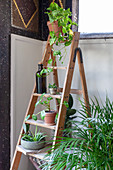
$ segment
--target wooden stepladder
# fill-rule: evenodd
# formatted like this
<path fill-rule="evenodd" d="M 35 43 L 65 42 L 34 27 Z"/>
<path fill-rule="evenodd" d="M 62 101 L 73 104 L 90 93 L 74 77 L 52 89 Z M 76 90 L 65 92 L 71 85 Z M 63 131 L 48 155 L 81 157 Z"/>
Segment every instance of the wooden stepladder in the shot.
<path fill-rule="evenodd" d="M 41 127 L 55 130 L 55 135 L 54 139 L 57 139 L 57 136 L 62 136 L 62 131 L 64 127 L 65 118 L 66 114 L 66 106 L 63 105 L 64 101 L 66 101 L 68 102 L 69 93 L 78 94 L 83 94 L 83 97 L 85 101 L 86 106 L 88 106 L 89 101 L 88 98 L 87 87 L 86 83 L 84 70 L 82 57 L 80 48 L 78 48 L 78 45 L 80 33 L 76 32 L 74 34 L 71 46 L 69 60 L 67 67 L 57 67 L 57 65 L 55 61 L 54 63 L 55 58 L 53 55 L 52 47 L 50 46 L 49 41 L 49 36 L 48 38 L 45 50 L 43 55 L 42 62 L 41 62 L 45 68 L 47 68 L 48 60 L 50 59 L 50 55 L 53 60 L 54 66 L 55 67 L 51 66 L 53 69 L 53 80 L 57 86 L 58 87 L 59 87 L 58 78 L 57 69 L 66 69 L 66 74 L 63 88 L 59 88 L 62 93 L 59 95 L 55 95 L 45 94 L 44 97 L 52 96 L 52 97 L 57 99 L 57 98 L 61 99 L 60 107 L 57 109 L 59 110 L 57 123 L 56 126 L 50 126 L 46 124 L 45 125 L 43 121 L 35 121 L 30 118 L 30 119 L 26 121 L 26 123 L 36 126 L 36 125 Z M 22 153 L 29 156 L 39 159 L 43 160 L 45 155 L 48 152 L 43 150 L 39 152 L 28 151 L 21 146 L 21 139 L 23 132 L 23 126 L 22 126 L 20 134 L 16 147 L 10 170 L 17 170 L 19 165 Z M 79 68 L 80 75 L 82 86 L 82 90 L 72 89 L 71 88 L 72 79 L 75 65 L 76 57 L 77 56 Z M 36 91 L 36 85 L 35 85 L 30 99 L 28 107 L 26 113 L 25 117 L 29 115 L 32 117 L 32 114 L 34 113 L 35 105 L 36 101 L 37 103 L 37 98 L 42 95 L 41 94 L 37 94 Z M 55 143 L 56 142 L 53 142 L 53 146 Z M 23 124 L 25 121 L 25 119 L 24 119 Z"/>

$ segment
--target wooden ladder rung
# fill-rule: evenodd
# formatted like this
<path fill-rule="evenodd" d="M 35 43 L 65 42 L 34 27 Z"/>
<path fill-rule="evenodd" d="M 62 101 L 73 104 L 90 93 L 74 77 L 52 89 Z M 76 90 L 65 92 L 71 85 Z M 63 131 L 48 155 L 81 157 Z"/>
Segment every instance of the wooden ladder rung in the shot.
<path fill-rule="evenodd" d="M 50 146 L 50 143 L 49 145 L 45 145 L 45 148 L 43 148 L 39 150 L 29 150 L 22 147 L 22 145 L 19 145 L 15 148 L 20 152 L 21 152 L 25 155 L 31 156 L 39 159 L 43 159 L 44 161 L 44 158 L 47 153 L 49 149 L 48 146 Z"/>
<path fill-rule="evenodd" d="M 54 125 L 55 126 L 51 126 L 45 123 L 44 121 L 40 120 L 36 120 L 36 121 L 32 119 L 30 119 L 25 122 L 28 124 L 35 125 L 46 128 L 55 130 L 56 126 Z"/>
<path fill-rule="evenodd" d="M 72 89 L 71 88 L 70 93 L 80 95 L 83 93 L 82 90 L 78 89 Z M 58 92 L 62 92 L 63 90 L 63 88 L 58 88 Z"/>
<path fill-rule="evenodd" d="M 49 97 L 61 99 L 62 97 L 62 95 L 61 94 L 57 95 L 45 94 L 44 97 Z M 40 96 L 43 94 L 34 93 L 33 96 L 37 96 L 35 97 Z"/>
<path fill-rule="evenodd" d="M 43 67 L 45 68 L 49 68 L 47 67 L 54 69 L 62 69 L 66 70 L 67 68 L 68 67 L 64 67 L 52 66 L 47 66 L 49 67 L 45 66 Z"/>

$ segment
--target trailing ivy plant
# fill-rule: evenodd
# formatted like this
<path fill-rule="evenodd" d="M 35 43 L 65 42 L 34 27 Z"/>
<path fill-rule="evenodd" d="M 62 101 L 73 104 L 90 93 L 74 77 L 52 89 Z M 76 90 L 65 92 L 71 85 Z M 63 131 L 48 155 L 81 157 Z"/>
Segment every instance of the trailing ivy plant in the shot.
<path fill-rule="evenodd" d="M 77 23 L 73 22 L 72 21 L 70 17 L 71 17 L 72 13 L 70 10 L 70 8 L 66 9 L 61 8 L 57 3 L 53 2 L 52 2 L 47 10 L 46 14 L 48 14 L 50 23 L 53 23 L 54 21 L 58 21 L 58 26 L 61 27 L 62 27 L 62 32 L 59 33 L 59 35 L 58 37 L 54 31 L 50 31 L 49 33 L 50 37 L 50 45 L 52 46 L 53 54 L 54 58 L 55 56 L 55 60 L 56 60 L 57 56 L 63 65 L 64 60 L 66 56 L 67 52 L 65 47 L 69 46 L 71 44 L 73 37 L 73 31 L 71 29 L 72 25 L 76 25 L 77 27 Z M 36 76 L 40 77 L 44 74 L 49 75 L 52 71 L 53 73 L 53 68 L 48 67 L 47 69 L 44 68 L 41 72 L 39 76 L 39 74 Z M 54 45 L 55 44 L 60 48 L 59 50 L 55 50 Z M 48 64 L 52 64 L 53 60 L 51 58 L 48 62 Z M 63 53 L 62 55 L 62 51 L 63 49 Z M 62 47 L 61 45 L 62 43 Z M 53 64 L 54 66 L 54 63 Z"/>
<path fill-rule="evenodd" d="M 60 143 L 56 143 L 54 151 L 52 148 L 51 153 L 49 153 L 50 159 L 43 167 L 42 169 L 44 170 L 48 170 L 49 167 L 52 170 L 59 170 L 64 168 L 67 170 L 78 169 L 83 170 L 81 169 L 88 170 L 112 170 L 113 168 L 113 104 L 107 96 L 105 102 L 106 103 L 100 103 L 95 97 L 95 100 L 91 100 L 90 108 L 88 110 L 83 102 L 81 102 L 82 108 L 79 112 L 80 114 L 79 118 L 80 117 L 81 119 L 74 121 L 73 122 L 73 127 L 67 129 L 67 132 L 72 132 L 73 137 L 69 138 L 69 137 L 59 138 Z M 90 112 L 91 116 L 89 119 L 87 116 L 87 111 Z"/>
<path fill-rule="evenodd" d="M 53 47 L 53 55 L 59 57 L 59 59 L 61 62 L 63 55 L 61 52 L 61 50 L 65 47 L 70 45 L 72 41 L 73 37 L 73 31 L 71 29 L 72 25 L 76 25 L 77 27 L 77 23 L 73 22 L 72 21 L 70 17 L 71 17 L 72 13 L 70 10 L 70 8 L 66 9 L 61 8 L 57 3 L 53 2 L 52 2 L 47 10 L 46 14 L 48 14 L 50 23 L 54 24 L 53 23 L 54 21 L 58 21 L 58 26 L 61 27 L 62 27 L 62 32 L 59 33 L 59 36 L 55 35 L 57 34 L 54 30 L 49 33 L 51 38 L 50 38 L 49 42 L 50 40 L 50 46 L 51 44 L 52 48 L 55 43 L 58 47 L 62 41 L 64 46 L 61 49 L 57 50 L 56 51 Z"/>

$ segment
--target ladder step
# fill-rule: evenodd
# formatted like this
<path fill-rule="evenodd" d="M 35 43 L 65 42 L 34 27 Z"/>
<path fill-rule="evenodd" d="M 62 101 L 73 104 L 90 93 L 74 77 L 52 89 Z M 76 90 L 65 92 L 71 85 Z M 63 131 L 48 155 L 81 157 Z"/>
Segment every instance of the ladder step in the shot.
<path fill-rule="evenodd" d="M 35 125 L 46 128 L 55 130 L 56 128 L 55 124 L 54 126 L 47 125 L 44 121 L 40 120 L 36 120 L 36 121 L 32 119 L 30 119 L 25 122 L 28 124 Z"/>
<path fill-rule="evenodd" d="M 54 66 L 56 67 L 50 66 L 48 67 L 54 69 L 67 69 L 67 67 L 60 67 L 56 66 L 58 67 Z M 47 66 L 43 68 L 48 68 Z"/>
<path fill-rule="evenodd" d="M 43 148 L 39 150 L 29 150 L 22 147 L 22 145 L 17 145 L 16 149 L 20 152 L 22 152 L 25 155 L 31 156 L 37 158 L 37 159 L 43 159 L 44 160 L 45 155 L 48 153 L 48 150 L 51 148 L 49 146 L 51 146 L 51 144 L 47 144 L 45 145 L 45 148 Z M 47 158 L 46 158 L 47 159 Z M 47 161 L 47 160 L 46 161 Z"/>
<path fill-rule="evenodd" d="M 80 95 L 83 93 L 82 90 L 78 89 L 72 89 L 71 88 L 70 93 Z M 58 92 L 62 92 L 63 90 L 63 88 L 58 88 Z"/>
<path fill-rule="evenodd" d="M 62 95 L 57 95 L 45 94 L 44 97 L 49 97 L 61 99 L 62 97 Z M 43 94 L 34 93 L 33 96 L 41 96 Z"/>

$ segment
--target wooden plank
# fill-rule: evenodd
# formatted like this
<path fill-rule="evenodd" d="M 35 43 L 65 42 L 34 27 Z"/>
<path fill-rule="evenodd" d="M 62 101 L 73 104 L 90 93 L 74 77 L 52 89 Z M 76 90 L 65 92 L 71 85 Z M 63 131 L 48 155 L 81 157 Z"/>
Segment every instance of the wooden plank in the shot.
<path fill-rule="evenodd" d="M 44 160 L 44 158 L 47 153 L 45 152 L 42 153 L 34 154 L 29 153 L 31 154 L 27 154 L 30 156 L 34 157 L 38 159 Z"/>
<path fill-rule="evenodd" d="M 62 95 L 57 95 L 45 94 L 44 97 L 49 97 L 61 99 Z M 37 97 L 42 95 L 43 94 L 34 93 L 33 96 L 37 96 Z"/>
<path fill-rule="evenodd" d="M 70 89 L 70 93 L 73 94 L 81 95 L 83 92 L 82 90 L 78 89 Z M 58 92 L 62 92 L 63 90 L 63 88 L 58 88 Z"/>
<path fill-rule="evenodd" d="M 44 68 L 48 68 L 48 67 L 53 69 L 54 70 L 61 69 L 66 70 L 67 68 L 68 67 L 64 67 L 52 66 L 47 66 L 49 67 L 44 66 Z"/>
<path fill-rule="evenodd" d="M 63 131 L 62 133 L 62 131 L 64 128 L 65 117 L 66 113 L 66 108 L 67 110 L 66 106 L 63 105 L 64 101 L 67 101 L 68 102 L 69 95 L 71 86 L 72 79 L 74 70 L 75 62 L 73 61 L 75 49 L 76 48 L 78 47 L 78 44 L 80 33 L 76 32 L 77 33 L 74 33 L 73 39 L 72 41 L 70 54 L 69 59 L 69 61 L 66 74 L 65 79 L 63 91 L 62 95 L 61 104 L 59 110 L 59 114 L 57 122 L 55 134 L 55 139 L 54 137 L 55 141 L 58 137 L 58 136 L 62 136 Z M 53 142 L 53 146 L 55 143 L 57 142 Z"/>
<path fill-rule="evenodd" d="M 35 125 L 46 128 L 55 130 L 56 126 L 51 126 L 45 123 L 44 121 L 40 120 L 36 120 L 36 121 L 32 119 L 30 119 L 25 122 L 28 124 Z"/>
<path fill-rule="evenodd" d="M 47 154 L 49 149 L 50 149 L 52 145 L 50 144 L 46 144 L 45 147 L 39 150 L 29 150 L 24 148 L 20 145 L 17 146 L 17 150 L 25 155 L 31 156 L 39 159 L 44 159 L 45 155 Z"/>

